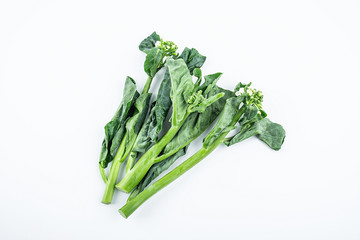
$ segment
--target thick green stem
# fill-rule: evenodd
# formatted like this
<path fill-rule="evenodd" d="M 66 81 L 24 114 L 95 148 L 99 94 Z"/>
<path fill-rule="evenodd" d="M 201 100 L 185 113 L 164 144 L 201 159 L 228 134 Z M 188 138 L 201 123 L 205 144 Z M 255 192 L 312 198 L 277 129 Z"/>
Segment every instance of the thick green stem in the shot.
<path fill-rule="evenodd" d="M 194 166 L 203 159 L 215 149 L 220 143 L 214 144 L 210 147 L 206 149 L 202 148 L 196 153 L 188 159 L 166 175 L 151 185 L 139 194 L 134 198 L 126 203 L 119 211 L 122 216 L 126 218 L 132 214 L 136 209 L 148 199 L 162 189 L 175 180 L 183 174 Z"/>
<path fill-rule="evenodd" d="M 175 149 L 174 149 L 167 153 L 155 158 L 154 160 L 154 164 L 155 163 L 159 162 L 171 156 L 177 152 L 181 149 L 187 145 L 183 145 L 185 146 L 180 146 Z"/>
<path fill-rule="evenodd" d="M 176 134 L 180 128 L 182 124 L 177 125 L 179 126 L 172 126 L 165 135 L 161 138 L 159 142 L 152 146 L 138 161 L 135 165 L 126 175 L 115 187 L 124 192 L 129 193 L 142 179 L 150 168 L 154 163 L 154 157 L 158 156 L 163 149 L 171 140 Z"/>
<path fill-rule="evenodd" d="M 114 192 L 115 186 L 120 169 L 121 164 L 124 160 L 126 158 L 126 154 L 124 159 L 124 157 L 123 157 L 125 149 L 125 142 L 126 136 L 124 136 L 123 140 L 120 145 L 118 150 L 112 162 L 109 175 L 106 184 L 105 191 L 103 196 L 102 203 L 108 204 L 111 203 Z"/>
<path fill-rule="evenodd" d="M 153 77 L 150 77 L 150 75 L 147 79 L 146 83 L 143 89 L 142 94 L 148 93 L 148 92 L 150 88 L 151 82 L 152 84 Z"/>

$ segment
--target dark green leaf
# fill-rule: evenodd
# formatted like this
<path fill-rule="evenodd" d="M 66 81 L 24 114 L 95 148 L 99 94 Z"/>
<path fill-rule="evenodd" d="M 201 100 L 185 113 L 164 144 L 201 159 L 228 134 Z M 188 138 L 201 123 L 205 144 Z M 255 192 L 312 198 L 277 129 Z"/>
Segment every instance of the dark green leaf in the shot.
<path fill-rule="evenodd" d="M 149 77 L 153 78 L 158 71 L 163 65 L 163 60 L 164 56 L 162 51 L 159 49 L 155 47 L 151 49 L 146 56 L 146 58 L 144 64 L 144 70 L 147 74 Z"/>
<path fill-rule="evenodd" d="M 99 163 L 105 169 L 110 161 L 111 162 L 116 152 L 116 151 L 120 144 L 125 132 L 124 126 L 126 121 L 129 116 L 130 109 L 139 95 L 139 94 L 136 90 L 136 86 L 135 81 L 131 78 L 127 76 L 125 83 L 123 94 L 123 98 L 114 116 L 110 122 L 106 124 L 105 129 L 105 137 L 102 146 Z"/>
<path fill-rule="evenodd" d="M 191 75 L 192 75 L 195 68 L 201 68 L 204 63 L 206 59 L 206 57 L 202 55 L 194 48 L 190 49 L 186 47 L 183 51 L 179 57 L 183 59 L 188 67 L 189 70 Z"/>
<path fill-rule="evenodd" d="M 169 58 L 166 62 L 169 71 L 171 82 L 171 91 L 170 96 L 172 101 L 173 111 L 171 119 L 173 127 L 179 124 L 184 120 L 187 113 L 188 105 L 188 101 L 190 97 L 194 91 L 194 83 L 192 82 L 192 78 L 186 64 L 183 59 L 179 59 L 175 60 Z"/>
<path fill-rule="evenodd" d="M 146 53 L 149 53 L 152 48 L 155 47 L 157 41 L 160 41 L 160 39 L 159 35 L 155 32 L 154 31 L 151 35 L 146 38 L 140 43 L 139 48 L 140 50 Z"/>
<path fill-rule="evenodd" d="M 243 116 L 242 117 L 239 122 L 242 126 L 248 123 L 254 119 L 257 115 L 259 111 L 257 107 L 254 105 L 248 105 L 245 111 Z"/>
<path fill-rule="evenodd" d="M 211 89 L 215 86 L 217 82 L 220 78 L 222 75 L 222 73 L 217 73 L 213 74 L 204 76 L 204 78 L 205 82 L 201 85 L 199 89 L 203 91 L 204 91 L 204 96 L 206 96 Z"/>
<path fill-rule="evenodd" d="M 160 86 L 157 97 L 156 101 L 153 105 L 151 109 L 150 113 L 140 132 L 133 149 L 134 152 L 140 152 L 142 153 L 146 151 L 150 145 L 156 141 L 159 133 L 162 130 L 164 121 L 166 117 L 171 106 L 170 92 L 171 88 L 171 84 L 170 77 L 168 69 L 166 69 L 163 80 Z"/>
<path fill-rule="evenodd" d="M 151 97 L 151 93 L 147 93 L 145 94 L 141 94 L 134 104 L 135 110 L 133 116 L 127 121 L 126 126 L 126 130 L 125 149 L 125 153 L 129 151 L 132 147 L 134 143 L 142 125 L 143 124 L 149 108 L 150 99 Z"/>
<path fill-rule="evenodd" d="M 242 141 L 250 137 L 257 135 L 259 139 L 267 144 L 271 148 L 275 150 L 279 150 L 283 143 L 286 135 L 285 131 L 281 125 L 276 123 L 271 122 L 268 118 L 264 118 L 256 122 L 251 125 L 245 125 L 238 134 L 237 134 L 230 140 L 224 143 L 228 146 Z"/>
<path fill-rule="evenodd" d="M 213 130 L 209 133 L 207 137 L 204 139 L 203 146 L 205 148 L 213 143 L 224 133 L 231 131 L 234 127 L 234 120 L 239 110 L 240 103 L 244 100 L 240 97 L 233 97 L 226 100 L 226 103 L 223 110 L 220 115 L 219 119 L 216 125 Z"/>

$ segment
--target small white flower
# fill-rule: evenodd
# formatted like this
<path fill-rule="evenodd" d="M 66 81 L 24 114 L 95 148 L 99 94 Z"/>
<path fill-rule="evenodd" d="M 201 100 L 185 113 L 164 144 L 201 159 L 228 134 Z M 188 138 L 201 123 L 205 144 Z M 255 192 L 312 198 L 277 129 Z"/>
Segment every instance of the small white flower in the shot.
<path fill-rule="evenodd" d="M 236 92 L 235 95 L 238 96 L 242 95 L 244 93 L 244 89 L 242 88 L 240 88 L 239 91 Z"/>
<path fill-rule="evenodd" d="M 253 93 L 254 92 L 250 89 L 248 89 L 247 92 L 250 97 Z"/>

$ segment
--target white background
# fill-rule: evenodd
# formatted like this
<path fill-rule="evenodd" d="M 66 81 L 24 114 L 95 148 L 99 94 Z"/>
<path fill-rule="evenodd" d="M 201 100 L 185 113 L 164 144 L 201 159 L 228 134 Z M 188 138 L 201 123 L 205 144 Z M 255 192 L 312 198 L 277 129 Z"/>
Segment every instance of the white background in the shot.
<path fill-rule="evenodd" d="M 360 102 L 359 91 L 360 69 L 360 1 L 89 1 L 40 1 L 2 1 L 0 5 L 0 147 L 1 151 L 0 186 L 0 239 L 238 239 L 251 240 L 342 239 L 347 240 L 360 239 L 360 171 L 359 142 Z M 121 100 L 124 81 L 128 74 L 137 81 L 140 91 L 147 77 L 143 71 L 144 54 L 137 49 L 139 42 L 155 30 L 165 39 L 175 41 L 181 50 L 186 46 L 195 48 L 208 57 L 202 71 L 208 74 L 220 71 L 225 73 L 218 85 L 232 89 L 239 81 L 250 82 L 264 93 L 264 108 L 273 121 L 281 123 L 287 131 L 285 143 L 279 152 L 272 151 L 255 137 L 230 148 L 220 147 L 197 166 L 145 203 L 127 220 L 120 216 L 116 210 L 126 201 L 126 195 L 117 192 L 112 205 L 100 204 L 104 186 L 98 171 L 98 157 L 104 133 L 103 127 L 112 116 Z M 201 138 L 193 144 L 190 154 L 200 147 Z"/>

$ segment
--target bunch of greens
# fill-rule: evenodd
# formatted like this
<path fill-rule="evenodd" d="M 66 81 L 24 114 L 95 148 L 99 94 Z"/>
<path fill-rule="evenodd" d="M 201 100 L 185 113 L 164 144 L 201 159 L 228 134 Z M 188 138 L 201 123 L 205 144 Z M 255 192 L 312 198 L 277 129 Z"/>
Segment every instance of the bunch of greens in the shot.
<path fill-rule="evenodd" d="M 163 41 L 155 32 L 141 42 L 139 49 L 147 54 L 144 66 L 148 79 L 141 94 L 137 92 L 134 80 L 129 77 L 126 79 L 122 101 L 114 117 L 105 127 L 105 138 L 103 142 L 99 163 L 101 175 L 106 185 L 102 203 L 111 203 L 115 188 L 127 193 L 131 193 L 126 204 L 118 211 L 125 217 L 131 215 L 143 202 L 180 176 L 208 155 L 223 142 L 228 147 L 252 136 L 256 136 L 274 150 L 280 149 L 285 137 L 285 132 L 281 125 L 271 122 L 262 108 L 263 95 L 260 91 L 250 88 L 250 84 L 239 83 L 233 91 L 224 89 L 216 85 L 222 74 L 218 73 L 202 76 L 201 68 L 207 58 L 194 49 L 185 48 L 179 56 L 176 44 L 168 41 Z M 166 170 L 179 158 L 185 154 L 190 143 L 201 135 L 218 118 L 215 126 L 203 140 L 203 145 L 200 150 L 166 175 L 150 185 L 162 172 Z M 165 69 L 155 102 L 151 103 L 151 93 L 148 93 L 152 79 L 163 66 Z M 121 165 L 127 158 L 126 171 L 120 182 L 116 183 Z M 171 125 L 168 129 L 164 129 L 164 123 L 169 111 L 171 115 L 170 120 Z M 107 177 L 104 169 L 112 162 L 109 173 Z M 235 136 L 227 137 L 230 131 L 237 129 Z M 163 136 L 159 137 L 161 132 L 165 132 Z"/>

